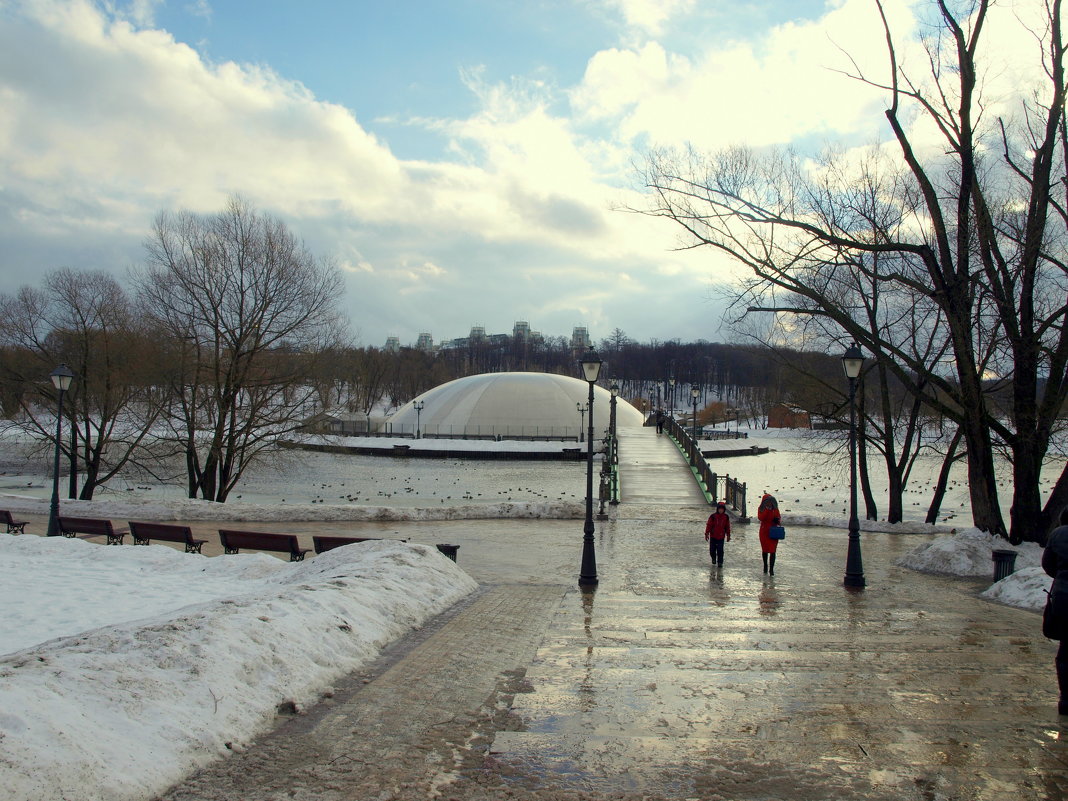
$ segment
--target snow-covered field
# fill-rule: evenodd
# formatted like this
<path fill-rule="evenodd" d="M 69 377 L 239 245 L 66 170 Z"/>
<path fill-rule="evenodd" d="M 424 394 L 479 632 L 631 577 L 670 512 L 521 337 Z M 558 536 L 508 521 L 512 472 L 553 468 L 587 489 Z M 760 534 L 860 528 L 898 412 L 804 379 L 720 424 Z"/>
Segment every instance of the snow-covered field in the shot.
<path fill-rule="evenodd" d="M 0 622 L 0 718 L 0 796 L 7 800 L 116 801 L 154 797 L 192 770 L 244 745 L 269 726 L 279 706 L 301 707 L 317 701 L 340 678 L 374 658 L 381 649 L 475 589 L 477 583 L 433 547 L 384 541 L 347 546 L 296 564 L 258 553 L 216 560 L 163 546 L 111 548 L 64 538 L 0 535 L 3 615 Z"/>

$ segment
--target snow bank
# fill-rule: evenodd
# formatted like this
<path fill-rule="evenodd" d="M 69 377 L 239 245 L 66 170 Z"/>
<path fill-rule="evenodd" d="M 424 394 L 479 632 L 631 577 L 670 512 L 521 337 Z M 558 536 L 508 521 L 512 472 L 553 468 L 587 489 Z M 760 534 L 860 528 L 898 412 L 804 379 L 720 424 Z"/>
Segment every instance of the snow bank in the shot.
<path fill-rule="evenodd" d="M 1052 579 L 1038 566 L 1028 566 L 1017 570 L 1006 578 L 994 584 L 980 595 L 986 599 L 1008 605 L 1040 612 L 1043 608 Z"/>
<path fill-rule="evenodd" d="M 436 521 L 478 519 L 583 519 L 585 506 L 581 503 L 568 501 L 507 502 L 414 508 L 377 506 L 314 504 L 302 505 L 244 503 L 231 501 L 220 503 L 193 499 L 149 500 L 102 500 L 86 501 L 63 499 L 62 504 L 63 515 L 105 517 L 115 520 L 153 520 L 279 522 L 288 521 L 333 522 L 366 521 Z M 4 508 L 16 513 L 48 515 L 49 500 L 4 493 L 1 497 Z"/>
<path fill-rule="evenodd" d="M 980 595 L 986 599 L 1026 609 L 1041 610 L 1045 602 L 1045 592 L 1052 581 L 1040 567 L 1042 548 L 1033 542 L 1011 547 L 1005 540 L 975 528 L 969 528 L 951 535 L 937 538 L 916 548 L 898 560 L 897 564 L 918 571 L 953 575 L 992 578 L 994 567 L 992 557 L 992 550 L 1012 550 L 1016 552 L 1015 571 L 1004 579 L 995 583 Z"/>
<path fill-rule="evenodd" d="M 1027 543 L 1014 547 L 1009 545 L 1006 540 L 974 528 L 968 528 L 950 535 L 937 538 L 916 548 L 898 560 L 899 565 L 923 572 L 941 573 L 961 576 L 992 577 L 994 568 L 992 557 L 992 550 L 1013 550 L 1017 552 L 1016 569 L 1040 564 L 1042 548 L 1036 544 Z"/>
<path fill-rule="evenodd" d="M 32 630 L 41 617 L 61 617 L 51 603 L 67 600 L 82 608 L 83 618 L 65 621 L 69 633 L 0 657 L 0 781 L 6 801 L 65 799 L 121 801 L 154 797 L 189 773 L 268 730 L 279 706 L 298 709 L 317 700 L 332 683 L 374 658 L 382 648 L 476 589 L 476 583 L 433 547 L 389 541 L 369 542 L 333 550 L 301 563 L 289 563 L 257 553 L 215 560 L 162 547 L 106 549 L 77 540 L 58 541 L 42 537 L 0 537 L 0 560 L 4 565 L 3 601 L 6 615 Z M 163 598 L 180 591 L 183 607 L 157 612 Z M 36 613 L 22 618 L 18 603 L 39 605 Z M 56 634 L 54 627 L 42 631 L 41 638 Z"/>

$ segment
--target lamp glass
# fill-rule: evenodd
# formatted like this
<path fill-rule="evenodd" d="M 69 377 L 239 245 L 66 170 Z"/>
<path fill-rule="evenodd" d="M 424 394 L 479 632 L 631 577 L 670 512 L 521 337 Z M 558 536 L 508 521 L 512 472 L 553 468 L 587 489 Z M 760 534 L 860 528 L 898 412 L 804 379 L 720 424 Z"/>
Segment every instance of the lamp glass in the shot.
<path fill-rule="evenodd" d="M 694 386 L 691 390 L 691 394 L 694 399 L 698 398 L 700 394 L 700 389 Z"/>
<path fill-rule="evenodd" d="M 610 392 L 612 396 L 618 396 L 619 392 L 619 385 L 614 380 L 610 387 Z"/>
<path fill-rule="evenodd" d="M 584 357 L 580 362 L 584 378 L 588 382 L 593 383 L 597 381 L 599 376 L 600 370 L 603 363 L 591 345 Z"/>
<path fill-rule="evenodd" d="M 846 377 L 850 379 L 856 379 L 860 375 L 864 362 L 864 356 L 859 347 L 854 343 L 845 352 L 842 358 L 843 367 Z"/>
<path fill-rule="evenodd" d="M 72 371 L 68 368 L 66 364 L 62 364 L 50 374 L 50 378 L 56 389 L 63 391 L 67 391 L 71 385 L 74 375 Z"/>

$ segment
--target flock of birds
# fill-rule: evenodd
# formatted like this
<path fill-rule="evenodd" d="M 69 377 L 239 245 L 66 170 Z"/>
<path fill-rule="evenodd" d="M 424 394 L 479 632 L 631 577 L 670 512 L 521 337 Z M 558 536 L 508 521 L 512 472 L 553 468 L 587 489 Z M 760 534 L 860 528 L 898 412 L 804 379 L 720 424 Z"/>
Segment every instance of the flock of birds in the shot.
<path fill-rule="evenodd" d="M 774 494 L 778 492 L 788 496 L 789 490 L 799 490 L 810 491 L 814 484 L 820 484 L 819 490 L 820 494 L 845 492 L 849 485 L 842 485 L 838 476 L 812 475 L 806 484 L 795 484 L 770 490 Z M 906 485 L 904 496 L 919 496 L 920 500 L 911 500 L 912 507 L 929 507 L 936 484 L 935 480 L 914 482 Z M 841 514 L 848 515 L 848 495 L 844 498 L 839 498 L 835 493 L 827 502 L 813 502 L 813 506 L 818 508 L 833 509 L 840 508 Z M 948 522 L 956 518 L 962 509 L 967 507 L 967 501 L 962 501 L 955 510 L 948 510 L 943 503 L 939 515 L 941 522 Z M 949 480 L 946 487 L 946 497 L 953 496 L 958 490 L 967 493 L 968 484 L 967 480 Z M 1052 488 L 1054 480 L 1045 478 L 1042 483 Z M 795 498 L 793 502 L 798 505 L 803 503 L 802 498 Z M 783 504 L 782 512 L 792 511 Z M 884 489 L 883 494 L 888 493 L 888 489 Z M 863 506 L 863 499 L 858 501 Z"/>
<path fill-rule="evenodd" d="M 579 494 L 559 486 L 552 488 L 517 485 L 499 489 L 493 487 L 493 471 L 476 464 L 451 465 L 446 478 L 421 475 L 393 475 L 377 478 L 372 482 L 360 480 L 357 488 L 346 490 L 347 482 L 320 482 L 309 501 L 313 504 L 339 503 L 374 504 L 397 498 L 421 499 L 442 504 L 456 501 L 479 502 L 512 501 L 569 501 L 579 499 Z M 791 499 L 796 513 L 812 511 L 808 506 L 844 515 L 848 514 L 848 485 L 839 473 L 828 475 L 810 470 L 782 486 L 770 486 L 766 489 L 778 497 L 784 512 L 792 511 L 788 505 Z M 936 481 L 932 479 L 911 481 L 905 489 L 905 503 L 925 510 L 931 503 Z M 967 511 L 967 480 L 958 479 L 948 482 L 946 497 L 959 498 L 962 492 L 966 498 L 951 509 L 944 504 L 939 514 L 939 522 L 948 523 Z M 1054 485 L 1056 476 L 1047 475 L 1042 478 L 1043 492 Z M 150 491 L 156 488 L 151 485 L 126 486 L 127 491 Z M 501 477 L 503 483 L 515 484 L 515 470 Z M 234 494 L 233 499 L 242 500 L 242 494 Z M 811 499 L 815 490 L 820 500 Z M 473 481 L 470 472 L 478 477 Z"/>
<path fill-rule="evenodd" d="M 480 500 L 523 501 L 540 500 L 549 501 L 575 499 L 577 494 L 562 491 L 555 496 L 534 487 L 511 487 L 491 493 L 459 488 L 467 482 L 463 477 L 457 478 L 449 484 L 427 492 L 426 480 L 410 476 L 394 476 L 383 478 L 373 492 L 369 489 L 359 489 L 335 496 L 327 496 L 323 492 L 347 487 L 345 482 L 336 484 L 322 483 L 310 503 L 323 503 L 345 501 L 351 503 L 370 502 L 376 499 L 390 499 L 396 497 L 427 497 L 443 504 L 454 499 L 474 501 Z M 441 482 L 440 477 L 433 477 L 432 483 Z"/>

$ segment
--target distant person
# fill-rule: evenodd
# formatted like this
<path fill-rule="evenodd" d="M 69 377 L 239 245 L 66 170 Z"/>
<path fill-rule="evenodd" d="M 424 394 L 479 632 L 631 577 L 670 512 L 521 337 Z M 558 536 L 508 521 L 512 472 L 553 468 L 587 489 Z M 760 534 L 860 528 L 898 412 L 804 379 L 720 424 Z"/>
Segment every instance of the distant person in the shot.
<path fill-rule="evenodd" d="M 765 492 L 758 507 L 757 516 L 760 522 L 759 533 L 759 540 L 762 552 L 763 570 L 765 574 L 774 575 L 776 556 L 778 541 L 769 537 L 769 529 L 774 525 L 780 525 L 780 514 L 776 498 Z"/>
<path fill-rule="evenodd" d="M 731 535 L 731 528 L 730 519 L 726 512 L 725 503 L 721 502 L 717 504 L 716 511 L 710 515 L 707 521 L 704 536 L 709 545 L 709 550 L 713 565 L 722 568 L 724 560 L 724 541 L 730 541 Z"/>
<path fill-rule="evenodd" d="M 664 414 L 662 409 L 658 409 L 656 413 L 656 426 L 658 435 L 662 434 L 664 425 Z"/>
<path fill-rule="evenodd" d="M 1041 559 L 1041 565 L 1045 572 L 1054 579 L 1050 591 L 1051 606 L 1044 616 L 1043 625 L 1044 634 L 1052 639 L 1058 639 L 1060 643 L 1055 659 L 1055 664 L 1059 690 L 1058 714 L 1068 716 L 1068 612 L 1058 600 L 1065 598 L 1068 593 L 1068 506 L 1061 512 L 1059 520 L 1060 525 L 1051 532 Z"/>

